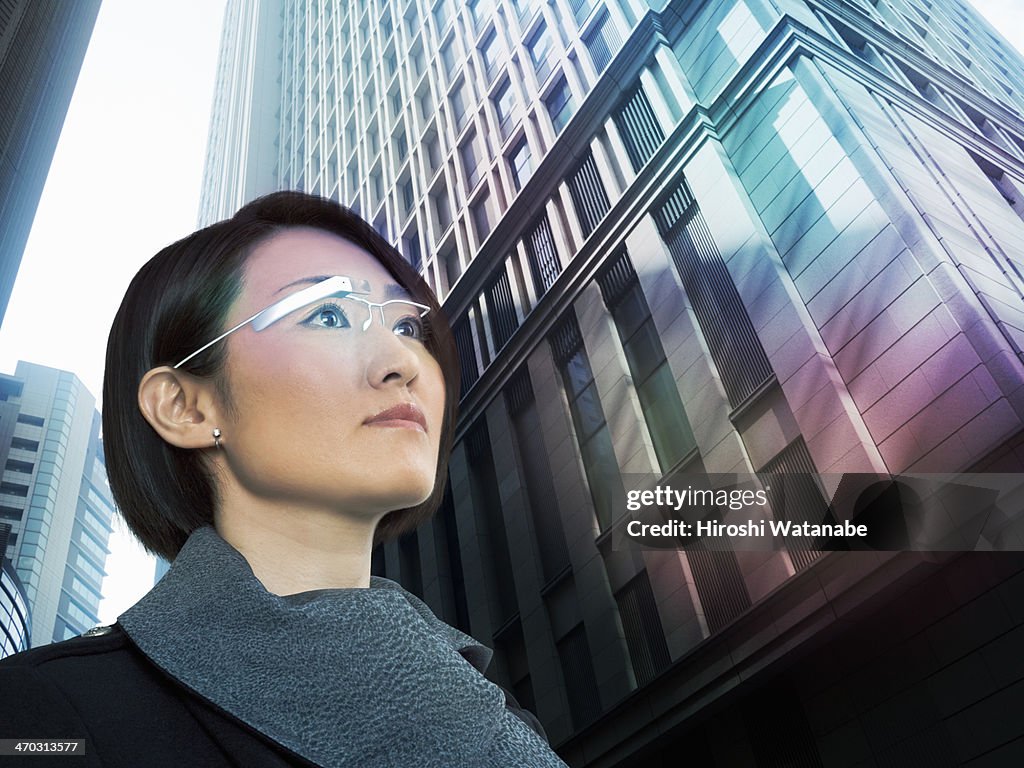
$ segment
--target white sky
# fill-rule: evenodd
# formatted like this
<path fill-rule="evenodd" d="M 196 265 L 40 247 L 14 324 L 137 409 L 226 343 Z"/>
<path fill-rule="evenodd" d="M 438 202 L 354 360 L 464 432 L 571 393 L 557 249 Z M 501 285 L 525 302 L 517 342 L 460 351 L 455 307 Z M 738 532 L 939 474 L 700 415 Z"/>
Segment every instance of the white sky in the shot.
<path fill-rule="evenodd" d="M 133 0 L 104 0 L 40 203 L 0 335 L 0 372 L 13 373 L 18 359 L 73 371 L 98 399 L 101 392 L 104 348 L 111 321 L 131 277 L 146 260 L 164 246 L 195 230 L 224 0 L 179 0 L 161 3 Z M 112 539 L 100 615 L 101 623 L 111 623 L 151 587 L 154 564 L 130 535 L 118 529 Z M 1024 14 L 1020 0 L 972 0 L 972 4 L 1020 50 L 1024 48 Z"/>

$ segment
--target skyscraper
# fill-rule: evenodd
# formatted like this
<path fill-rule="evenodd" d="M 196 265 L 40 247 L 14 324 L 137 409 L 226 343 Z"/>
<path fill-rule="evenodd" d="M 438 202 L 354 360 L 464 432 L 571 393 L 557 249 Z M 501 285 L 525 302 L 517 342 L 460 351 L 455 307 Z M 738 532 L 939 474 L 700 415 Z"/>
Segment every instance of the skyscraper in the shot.
<path fill-rule="evenodd" d="M 7 541 L 11 528 L 11 524 L 0 522 L 0 659 L 28 649 L 31 635 L 31 622 L 27 599 L 23 588 L 12 564 L 2 553 L 7 550 Z"/>
<path fill-rule="evenodd" d="M 27 239 L 100 5 L 100 0 L 77 0 L 73 4 L 56 0 L 3 0 L 0 4 L 0 323 L 4 316 Z"/>
<path fill-rule="evenodd" d="M 572 766 L 655 765 L 683 753 L 697 764 L 820 764 L 852 749 L 864 761 L 950 765 L 978 757 L 1008 759 L 1023 734 L 1004 709 L 1024 688 L 1005 637 L 1021 637 L 1024 559 L 1017 553 L 832 552 L 809 537 L 772 552 L 718 551 L 702 545 L 637 553 L 615 547 L 623 488 L 639 475 L 670 480 L 736 472 L 768 488 L 790 477 L 787 501 L 772 497 L 775 516 L 810 521 L 842 494 L 841 478 L 959 472 L 1021 472 L 1024 435 L 1024 262 L 1024 60 L 960 0 L 612 0 L 248 3 L 229 1 L 201 215 L 204 223 L 226 216 L 257 193 L 292 187 L 331 196 L 356 209 L 404 253 L 438 292 L 453 323 L 462 366 L 460 420 L 446 501 L 432 523 L 375 555 L 375 571 L 403 581 L 442 616 L 497 649 L 491 673 L 540 716 L 554 745 Z M 982 665 L 990 681 L 973 689 L 955 675 Z M 1013 537 L 997 525 L 988 544 Z"/>
<path fill-rule="evenodd" d="M 72 373 L 20 361 L 13 376 L 0 376 L 0 391 L 6 408 L 15 412 L 14 425 L 2 449 L 6 454 L 0 498 L 0 519 L 11 526 L 6 551 L 23 585 L 32 616 L 32 647 L 73 637 L 96 624 L 114 505 L 107 481 L 96 400 Z"/>

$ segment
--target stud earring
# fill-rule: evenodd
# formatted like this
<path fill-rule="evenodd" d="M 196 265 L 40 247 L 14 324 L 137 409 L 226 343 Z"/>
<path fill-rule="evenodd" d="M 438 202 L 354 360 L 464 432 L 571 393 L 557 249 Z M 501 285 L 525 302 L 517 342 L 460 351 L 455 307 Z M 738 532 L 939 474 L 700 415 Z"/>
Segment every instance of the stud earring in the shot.
<path fill-rule="evenodd" d="M 214 428 L 212 433 L 213 435 L 215 448 L 221 449 L 221 439 L 222 433 L 219 428 Z"/>

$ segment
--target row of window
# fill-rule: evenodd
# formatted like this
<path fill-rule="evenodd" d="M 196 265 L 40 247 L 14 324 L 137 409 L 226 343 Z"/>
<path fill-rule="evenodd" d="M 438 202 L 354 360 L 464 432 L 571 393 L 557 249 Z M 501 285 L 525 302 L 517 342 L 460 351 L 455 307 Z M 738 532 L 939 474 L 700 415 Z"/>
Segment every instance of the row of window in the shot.
<path fill-rule="evenodd" d="M 1015 103 L 1019 109 L 1024 103 L 1020 95 L 1024 88 L 1024 77 L 1016 64 L 1010 62 L 1002 50 L 1004 44 L 980 28 L 979 24 L 954 6 L 948 8 L 925 6 L 903 0 L 860 0 L 865 8 L 887 29 L 900 35 L 918 49 L 927 50 L 961 74 L 970 77 L 993 97 Z"/>
<path fill-rule="evenodd" d="M 523 369 L 511 382 L 504 392 L 513 428 L 513 439 L 523 478 L 545 583 L 550 620 L 573 725 L 578 730 L 591 722 L 602 712 L 585 624 L 577 618 L 565 615 L 566 601 L 556 596 L 559 592 L 575 589 L 561 520 L 550 507 L 555 495 L 551 469 L 541 451 L 533 449 L 541 426 L 529 374 Z M 468 432 L 464 444 L 470 472 L 471 500 L 478 526 L 487 534 L 478 538 L 488 542 L 486 579 L 491 588 L 495 622 L 500 628 L 494 637 L 494 646 L 502 656 L 513 691 L 520 703 L 533 707 L 535 701 L 505 531 L 504 516 L 486 421 L 482 420 Z M 646 571 L 641 571 L 614 595 L 638 687 L 654 679 L 670 662 L 664 633 Z M 580 371 L 587 365 L 579 350 L 564 350 L 573 359 L 568 365 Z M 568 333 L 556 332 L 551 345 L 575 344 L 570 324 Z M 457 537 L 453 559 L 451 546 L 446 554 L 454 570 L 461 570 Z M 452 510 L 443 508 L 440 517 L 453 522 Z M 444 506 L 450 508 L 450 496 Z"/>
<path fill-rule="evenodd" d="M 960 96 L 950 92 L 910 65 L 874 44 L 858 31 L 825 13 L 819 13 L 819 17 L 834 31 L 838 39 L 867 64 L 904 86 L 908 86 L 931 104 L 965 125 L 983 135 L 1019 159 L 1024 160 L 1024 138 L 996 124 Z M 1015 109 L 1024 108 L 1024 100 Z M 956 71 L 961 71 L 962 67 L 956 66 Z"/>
<path fill-rule="evenodd" d="M 688 471 L 704 472 L 685 413 L 637 278 L 626 252 L 621 252 L 598 277 L 602 295 L 614 319 L 661 465 L 678 468 L 684 459 Z M 615 522 L 610 500 L 622 496 L 621 474 L 583 340 L 573 311 L 549 334 L 549 342 L 561 379 L 599 528 L 606 532 Z M 501 500 L 485 421 L 481 419 L 467 434 L 464 444 L 469 467 L 474 519 L 486 530 L 488 578 L 498 612 L 495 622 L 505 627 L 495 638 L 495 646 L 506 656 L 506 664 L 516 695 L 532 701 L 532 689 L 521 636 L 513 571 L 509 565 Z M 543 452 L 536 449 L 542 427 L 530 378 L 525 368 L 512 377 L 504 391 L 516 455 L 547 594 L 573 576 L 560 517 L 551 500 L 557 498 L 553 470 Z M 643 569 L 614 594 L 636 683 L 641 687 L 657 677 L 670 662 L 665 635 L 648 575 Z M 708 550 L 700 541 L 686 548 L 702 612 L 710 633 L 718 632 L 752 604 L 743 576 L 733 552 Z M 585 626 L 581 621 L 555 640 L 573 722 L 577 730 L 592 721 L 601 711 Z M 799 489 L 788 483 L 785 514 L 800 521 L 821 521 L 826 502 L 815 482 L 806 474 Z M 805 445 L 799 438 L 757 473 L 765 486 L 781 487 L 774 473 L 815 472 Z M 820 555 L 812 540 L 793 543 L 789 552 L 796 568 L 805 568 Z M 657 395 L 646 399 L 642 391 L 655 382 Z M 563 610 L 561 600 L 548 600 L 549 610 Z M 564 623 L 565 616 L 550 621 L 553 629 Z M 780 499 L 771 499 L 780 511 Z M 655 437 L 660 428 L 673 426 Z"/>
<path fill-rule="evenodd" d="M 355 207 L 379 212 L 373 216 L 375 225 L 390 240 L 394 240 L 394 227 L 404 230 L 398 241 L 420 252 L 424 250 L 422 225 L 404 225 L 424 191 L 415 190 L 413 178 L 419 174 L 404 172 L 398 183 L 398 206 L 393 217 L 382 207 L 386 194 L 382 165 L 379 161 L 380 144 L 375 118 L 367 131 L 346 130 L 352 150 L 358 144 L 357 133 L 366 135 L 370 156 L 379 158 L 370 174 L 359 174 L 355 154 L 347 161 L 349 181 L 355 191 L 364 177 L 369 180 L 367 205 L 361 206 L 358 197 L 351 196 L 346 200 Z M 585 2 L 576 18 L 589 19 L 581 36 L 598 73 L 606 66 L 622 42 L 607 10 Z M 568 79 L 560 74 L 547 88 L 543 101 L 556 133 L 564 127 L 576 109 Z M 553 71 L 554 50 L 547 20 L 541 17 L 532 24 L 525 42 L 529 57 L 540 67 L 541 80 Z M 471 134 L 460 144 L 458 154 L 468 190 L 481 182 L 488 152 L 477 134 Z M 508 137 L 514 123 L 515 93 L 507 76 L 492 97 L 501 136 Z M 449 96 L 449 108 L 457 133 L 467 128 L 473 108 L 467 80 L 454 86 Z M 447 183 L 429 191 L 437 228 L 432 241 L 436 244 L 453 220 Z M 529 140 L 523 134 L 506 157 L 514 163 L 513 184 L 519 189 L 531 171 Z M 493 27 L 487 30 L 479 47 L 484 69 L 498 76 L 498 33 Z M 437 130 L 429 129 L 422 144 L 431 176 L 441 168 L 442 161 Z M 392 135 L 396 146 L 394 157 L 401 163 L 408 155 L 409 142 L 404 128 L 396 127 Z M 425 123 L 434 119 L 435 107 L 429 86 L 418 93 Z M 327 173 L 330 178 L 317 179 L 313 190 L 329 193 L 340 183 L 337 172 L 332 167 Z M 492 217 L 486 206 L 478 204 L 469 212 L 474 224 L 485 224 L 488 231 Z M 458 63 L 452 51 L 453 37 L 441 50 L 441 63 L 452 72 Z M 401 88 L 391 94 L 396 119 L 404 122 L 405 102 L 401 97 Z M 305 149 L 299 145 L 297 152 L 283 147 L 283 158 L 293 155 L 305 162 Z M 311 153 L 315 173 L 320 173 L 320 150 Z M 283 125 L 304 123 L 289 111 Z M 317 117 L 312 139 L 319 148 L 319 121 Z M 306 184 L 300 172 L 293 184 L 302 189 Z M 367 91 L 368 102 L 376 106 L 377 98 Z M 336 149 L 329 164 L 337 166 Z M 332 79 L 326 93 L 334 93 Z M 417 262 L 414 253 L 409 262 Z"/>
<path fill-rule="evenodd" d="M 495 278 L 485 287 L 482 298 L 488 325 L 477 335 L 490 339 L 490 344 L 481 343 L 479 359 L 489 361 L 507 343 L 527 313 L 527 287 L 510 281 L 508 270 L 515 272 L 518 261 L 513 253 L 506 261 L 506 268 L 497 270 Z M 639 171 L 653 155 L 666 136 L 643 89 L 639 84 L 624 100 L 613 116 L 634 171 Z M 588 238 L 611 208 L 610 200 L 592 152 L 588 151 L 571 170 L 566 179 L 571 201 L 583 236 Z M 534 296 L 539 299 L 552 287 L 563 269 L 563 258 L 559 253 L 551 223 L 545 210 L 529 225 L 521 239 Z M 455 323 L 456 337 L 463 345 L 463 395 L 480 375 L 471 317 L 465 316 Z M 509 160 L 516 184 L 524 186 L 533 170 L 529 145 L 525 139 L 515 144 Z M 489 221 L 480 222 L 474 214 L 478 238 L 482 243 L 489 231 Z"/>

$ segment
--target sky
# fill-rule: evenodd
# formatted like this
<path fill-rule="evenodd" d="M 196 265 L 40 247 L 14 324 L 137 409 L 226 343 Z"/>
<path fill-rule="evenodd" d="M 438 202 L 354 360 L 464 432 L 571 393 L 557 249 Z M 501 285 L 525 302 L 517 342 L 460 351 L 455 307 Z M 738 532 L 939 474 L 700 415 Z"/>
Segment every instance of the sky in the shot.
<path fill-rule="evenodd" d="M 106 339 L 113 316 L 134 273 L 159 249 L 196 229 L 202 174 L 225 0 L 176 0 L 172 2 L 140 2 L 136 0 L 103 0 L 35 218 L 0 334 L 0 372 L 13 373 L 19 359 L 72 371 L 99 401 Z M 111 623 L 153 585 L 154 562 L 116 520 L 100 612 L 101 623 Z"/>
<path fill-rule="evenodd" d="M 19 359 L 72 371 L 99 400 L 106 335 L 125 289 L 138 268 L 160 248 L 195 230 L 223 12 L 226 0 L 177 0 L 173 3 L 103 0 L 98 18 L 40 202 L 0 335 L 0 372 L 13 373 Z M 108 624 L 152 587 L 154 561 L 118 522 L 112 540 L 99 619 Z M 1020 0 L 972 0 L 972 4 L 1020 50 L 1024 49 L 1024 14 Z"/>

